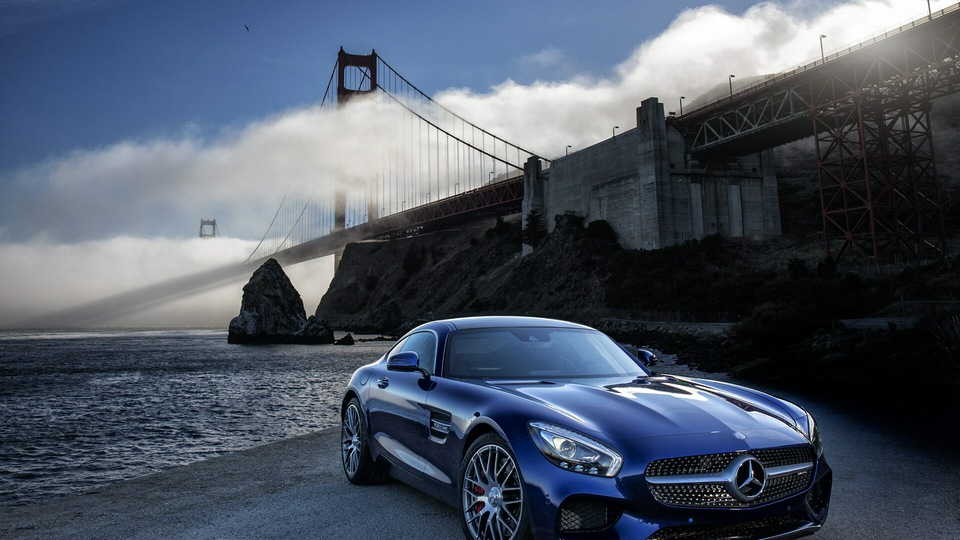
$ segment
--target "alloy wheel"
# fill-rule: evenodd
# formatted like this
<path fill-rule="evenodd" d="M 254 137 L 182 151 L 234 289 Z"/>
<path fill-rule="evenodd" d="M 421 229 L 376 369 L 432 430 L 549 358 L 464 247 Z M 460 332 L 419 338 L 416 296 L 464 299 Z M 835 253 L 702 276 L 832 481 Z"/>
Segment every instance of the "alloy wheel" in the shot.
<path fill-rule="evenodd" d="M 461 503 L 467 530 L 475 540 L 483 539 L 504 540 L 514 538 L 518 533 L 523 512 L 523 492 L 519 472 L 513 459 L 507 450 L 496 444 L 488 444 L 479 448 L 470 459 L 464 473 L 462 485 Z"/>

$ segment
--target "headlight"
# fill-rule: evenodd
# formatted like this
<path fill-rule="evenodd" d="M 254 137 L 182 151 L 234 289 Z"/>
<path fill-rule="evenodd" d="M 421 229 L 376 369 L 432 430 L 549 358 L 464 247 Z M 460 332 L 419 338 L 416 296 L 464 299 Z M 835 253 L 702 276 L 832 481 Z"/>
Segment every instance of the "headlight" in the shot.
<path fill-rule="evenodd" d="M 602 443 L 584 435 L 556 425 L 540 422 L 532 422 L 528 425 L 533 441 L 544 456 L 550 461 L 559 467 L 571 471 L 590 475 L 612 477 L 619 473 L 623 460 L 620 454 Z"/>
<path fill-rule="evenodd" d="M 814 447 L 818 458 L 822 455 L 823 451 L 820 430 L 812 415 L 806 412 L 807 427 L 808 431 L 805 435 Z"/>

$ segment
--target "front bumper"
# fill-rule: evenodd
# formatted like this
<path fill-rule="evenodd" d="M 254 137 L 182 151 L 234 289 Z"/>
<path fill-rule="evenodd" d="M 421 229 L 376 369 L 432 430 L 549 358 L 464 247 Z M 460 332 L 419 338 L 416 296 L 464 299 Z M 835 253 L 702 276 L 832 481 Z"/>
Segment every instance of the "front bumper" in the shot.
<path fill-rule="evenodd" d="M 515 441 L 514 451 L 519 460 L 525 481 L 532 532 L 536 538 L 569 540 L 582 539 L 716 540 L 728 538 L 762 540 L 783 540 L 810 535 L 820 529 L 827 516 L 832 486 L 832 471 L 822 455 L 816 462 L 810 483 L 801 491 L 780 499 L 750 507 L 728 508 L 702 508 L 670 506 L 657 501 L 647 487 L 642 471 L 623 470 L 617 478 L 603 478 L 563 471 L 542 457 L 531 441 Z"/>

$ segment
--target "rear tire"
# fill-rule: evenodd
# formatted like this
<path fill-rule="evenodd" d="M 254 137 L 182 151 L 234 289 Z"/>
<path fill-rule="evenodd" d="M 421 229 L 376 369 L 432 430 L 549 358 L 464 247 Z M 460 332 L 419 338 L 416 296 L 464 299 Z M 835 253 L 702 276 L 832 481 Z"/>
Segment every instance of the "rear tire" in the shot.
<path fill-rule="evenodd" d="M 521 476 L 514 457 L 504 440 L 498 434 L 488 433 L 480 437 L 470 446 L 461 465 L 459 481 L 459 493 L 461 524 L 465 537 L 470 540 L 489 539 L 518 540 L 531 538 L 526 499 Z"/>
<path fill-rule="evenodd" d="M 380 463 L 376 462 L 372 459 L 368 442 L 368 433 L 364 413 L 357 398 L 352 398 L 344 409 L 341 418 L 341 461 L 345 475 L 352 484 L 365 485 L 381 483 L 387 480 L 387 467 Z"/>

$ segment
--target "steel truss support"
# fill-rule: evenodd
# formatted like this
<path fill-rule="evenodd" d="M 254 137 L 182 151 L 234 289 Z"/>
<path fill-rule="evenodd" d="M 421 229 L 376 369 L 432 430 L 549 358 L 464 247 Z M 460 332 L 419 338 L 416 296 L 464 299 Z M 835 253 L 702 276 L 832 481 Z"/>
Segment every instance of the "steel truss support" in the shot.
<path fill-rule="evenodd" d="M 824 241 L 828 255 L 838 260 L 846 256 L 863 258 L 876 264 L 941 256 L 947 250 L 938 182 L 935 170 L 929 101 L 903 98 L 899 107 L 882 106 L 859 95 L 812 115 L 816 144 L 822 211 Z"/>
<path fill-rule="evenodd" d="M 841 52 L 788 73 L 778 75 L 726 98 L 687 113 L 683 118 L 692 157 L 700 159 L 746 154 L 810 136 L 811 118 L 816 147 L 824 239 L 828 256 L 861 258 L 877 264 L 942 256 L 947 250 L 930 124 L 931 100 L 960 92 L 960 3 Z"/>

